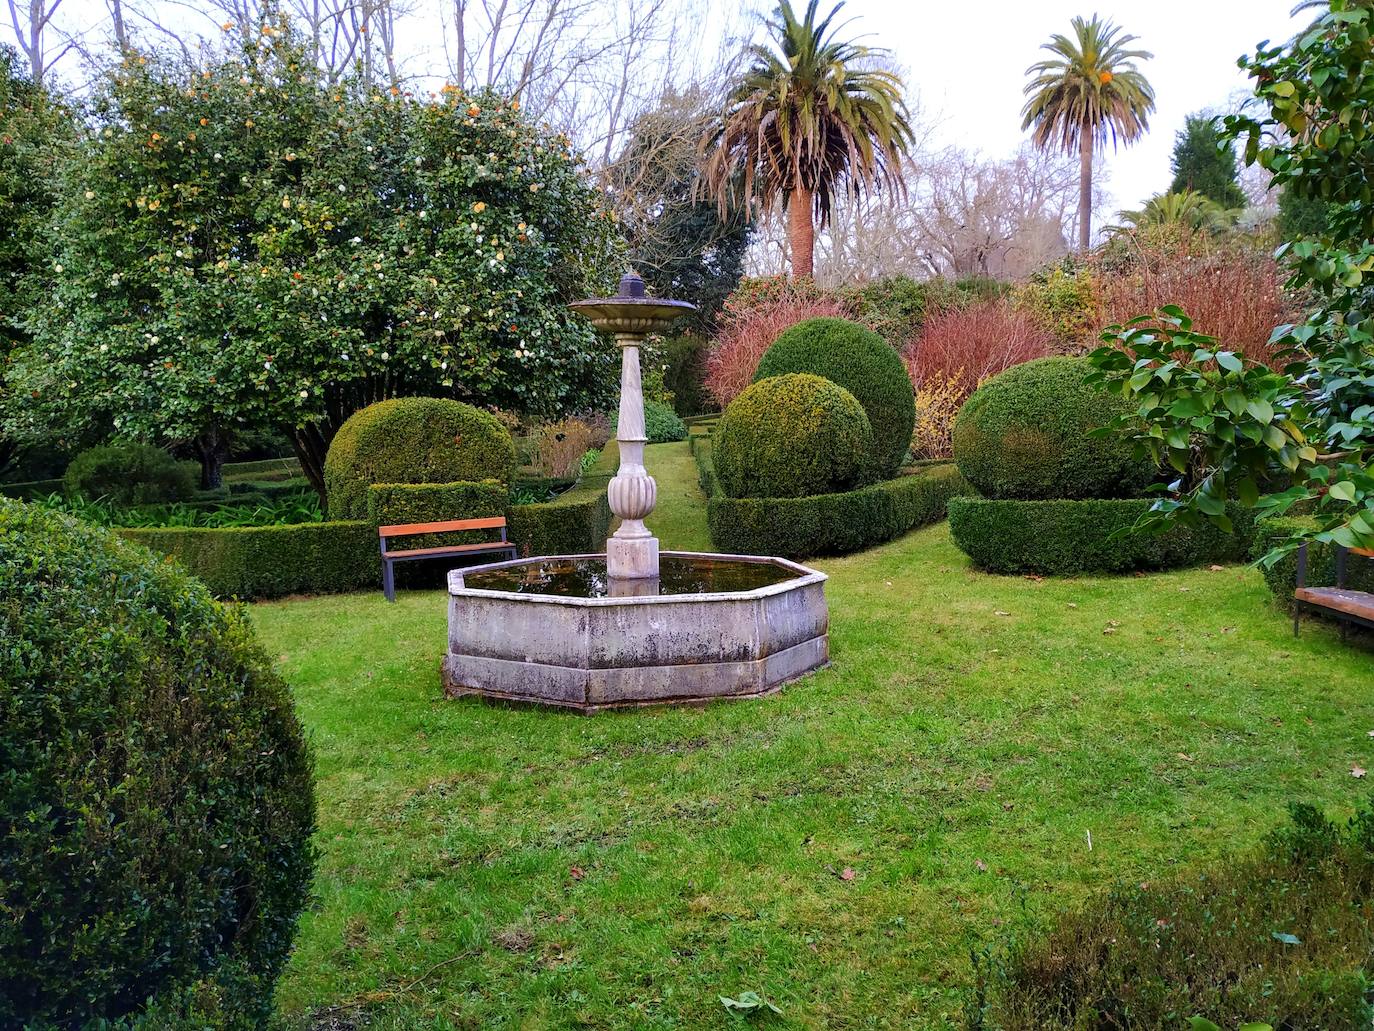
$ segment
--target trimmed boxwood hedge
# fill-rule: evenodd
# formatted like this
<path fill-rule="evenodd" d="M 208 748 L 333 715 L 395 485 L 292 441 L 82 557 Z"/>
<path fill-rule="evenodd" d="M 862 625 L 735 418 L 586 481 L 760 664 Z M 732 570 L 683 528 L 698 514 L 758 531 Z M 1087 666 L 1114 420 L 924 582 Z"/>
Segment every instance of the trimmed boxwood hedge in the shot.
<path fill-rule="evenodd" d="M 813 374 L 789 373 L 754 382 L 730 403 L 713 434 L 713 452 L 720 484 L 728 496 L 777 498 L 807 496 L 854 489 L 873 480 L 873 433 L 863 408 L 852 394 L 833 382 Z"/>
<path fill-rule="evenodd" d="M 989 379 L 972 394 L 958 415 L 952 432 L 953 455 L 964 477 L 986 498 L 1036 500 L 1137 497 L 1153 481 L 1155 469 L 1149 460 L 1134 456 L 1134 444 L 1120 436 L 1090 437 L 1086 434 L 1133 410 L 1131 401 L 1083 381 L 1092 370 L 1085 358 L 1049 357 L 1017 365 Z"/>
<path fill-rule="evenodd" d="M 823 317 L 802 321 L 785 330 L 764 354 L 754 377 L 756 383 L 767 378 L 792 373 L 812 374 L 828 379 L 851 393 L 863 408 L 870 423 L 874 439 L 872 479 L 894 476 L 909 449 L 915 417 L 913 388 L 906 367 L 897 352 L 880 335 L 862 325 L 842 318 Z"/>
<path fill-rule="evenodd" d="M 190 572 L 205 582 L 215 596 L 248 599 L 271 598 L 287 595 L 343 592 L 381 584 L 376 526 L 366 521 L 334 521 L 280 526 L 222 528 L 135 528 L 119 530 L 120 535 L 179 561 Z"/>
<path fill-rule="evenodd" d="M 337 519 L 358 519 L 367 517 L 368 486 L 378 483 L 447 483 L 493 479 L 508 484 L 516 469 L 516 448 L 508 430 L 490 413 L 453 400 L 429 397 L 402 397 L 375 403 L 353 414 L 342 425 L 330 445 L 324 469 L 330 516 Z"/>
<path fill-rule="evenodd" d="M 1033 501 L 998 500 L 969 496 L 951 500 L 948 513 L 952 540 L 982 569 L 992 573 L 1059 575 L 1175 568 L 1206 562 L 1235 562 L 1247 557 L 1253 534 L 1253 517 L 1237 507 L 1230 513 L 1237 532 L 1231 535 L 1213 527 L 1195 531 L 1181 527 L 1162 534 L 1131 534 L 1109 541 L 1113 532 L 1131 527 L 1152 503 L 1149 499 L 1089 499 Z"/>
<path fill-rule="evenodd" d="M 604 551 L 612 517 L 607 496 L 607 486 L 614 473 L 618 452 L 613 440 L 603 451 L 602 458 L 570 489 L 547 503 L 511 506 L 507 511 L 507 537 L 516 546 L 518 553 L 525 556 L 586 553 Z"/>
<path fill-rule="evenodd" d="M 0 1028 L 47 1028 L 174 1027 L 266 1027 L 274 982 L 286 962 L 299 915 L 307 902 L 315 854 L 311 844 L 315 813 L 310 755 L 286 685 L 269 663 L 241 612 L 214 604 L 204 587 L 184 572 L 109 532 L 35 506 L 0 500 L 0 800 Z"/>
<path fill-rule="evenodd" d="M 954 466 L 949 464 L 850 491 L 797 498 L 729 498 L 717 492 L 708 499 L 708 524 L 713 543 L 721 552 L 800 558 L 851 553 L 885 542 L 920 526 L 942 520 L 950 499 L 970 490 Z M 710 496 L 715 477 L 711 462 L 709 439 L 697 442 L 696 456 L 703 489 Z"/>
<path fill-rule="evenodd" d="M 1311 530 L 1315 524 L 1312 520 L 1296 517 L 1261 520 L 1257 525 L 1251 552 L 1252 559 L 1258 561 L 1278 544 L 1302 530 Z M 1267 585 L 1280 605 L 1288 611 L 1292 610 L 1297 580 L 1297 554 L 1293 551 L 1269 567 L 1260 567 Z M 1335 549 L 1329 544 L 1313 543 L 1308 545 L 1308 566 L 1305 584 L 1310 587 L 1329 587 L 1335 584 Z M 1355 590 L 1374 592 L 1374 561 L 1360 557 L 1351 557 L 1348 561 L 1346 585 Z"/>
<path fill-rule="evenodd" d="M 508 506 L 508 488 L 497 481 L 488 480 L 479 482 L 460 482 L 440 484 L 373 484 L 368 491 L 368 521 L 377 526 L 489 517 L 504 515 Z"/>

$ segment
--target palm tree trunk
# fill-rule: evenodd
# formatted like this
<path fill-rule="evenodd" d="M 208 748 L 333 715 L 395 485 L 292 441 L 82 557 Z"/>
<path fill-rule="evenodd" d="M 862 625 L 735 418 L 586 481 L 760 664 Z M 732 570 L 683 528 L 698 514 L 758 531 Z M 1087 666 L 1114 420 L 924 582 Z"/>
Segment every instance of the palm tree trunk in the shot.
<path fill-rule="evenodd" d="M 1080 251 L 1085 253 L 1089 250 L 1091 242 L 1093 137 L 1089 131 L 1083 130 L 1080 136 L 1080 186 L 1079 209 L 1079 241 Z"/>
<path fill-rule="evenodd" d="M 788 201 L 789 233 L 793 277 L 811 277 L 813 273 L 814 251 L 814 225 L 812 220 L 813 192 L 804 188 L 797 188 L 791 194 Z"/>

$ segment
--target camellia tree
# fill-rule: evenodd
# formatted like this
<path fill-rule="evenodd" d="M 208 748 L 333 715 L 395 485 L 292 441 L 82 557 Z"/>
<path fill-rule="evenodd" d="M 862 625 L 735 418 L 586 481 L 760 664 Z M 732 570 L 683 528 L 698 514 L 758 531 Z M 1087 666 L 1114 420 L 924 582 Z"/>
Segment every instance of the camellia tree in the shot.
<path fill-rule="evenodd" d="M 1281 250 L 1292 270 L 1292 285 L 1311 289 L 1320 302 L 1304 323 L 1277 327 L 1273 340 L 1289 345 L 1290 362 L 1280 373 L 1248 361 L 1193 331 L 1185 313 L 1174 307 L 1107 332 L 1108 345 L 1092 354 L 1096 378 L 1138 400 L 1138 410 L 1116 425 L 1178 473 L 1145 519 L 1148 526 L 1210 521 L 1229 528 L 1228 500 L 1268 513 L 1281 513 L 1302 501 L 1316 517 L 1266 558 L 1273 561 L 1306 540 L 1364 547 L 1374 546 L 1374 247 L 1374 196 L 1367 172 L 1374 160 L 1374 6 L 1366 0 L 1332 0 L 1329 11 L 1290 45 L 1261 49 L 1241 63 L 1256 81 L 1256 96 L 1268 112 L 1228 117 L 1227 133 L 1245 141 L 1245 160 L 1268 169 L 1281 189 L 1331 204 L 1325 234 L 1288 243 Z"/>
<path fill-rule="evenodd" d="M 613 227 L 565 140 L 529 125 L 513 101 L 448 91 L 424 100 L 359 82 L 327 84 L 283 23 L 267 21 L 242 52 L 202 68 L 130 54 L 94 107 L 90 136 L 68 169 L 52 236 L 59 244 L 46 271 L 47 299 L 27 320 L 34 341 L 17 355 L 9 379 L 19 403 L 9 406 L 8 424 L 20 430 L 108 418 L 121 435 L 163 443 L 192 443 L 202 460 L 205 486 L 214 486 L 232 436 L 239 428 L 278 425 L 290 434 L 307 475 L 322 490 L 322 465 L 332 435 L 352 411 L 390 395 L 433 393 L 536 412 L 598 403 L 614 385 L 613 350 L 563 308 L 566 301 L 608 287 L 621 265 Z"/>

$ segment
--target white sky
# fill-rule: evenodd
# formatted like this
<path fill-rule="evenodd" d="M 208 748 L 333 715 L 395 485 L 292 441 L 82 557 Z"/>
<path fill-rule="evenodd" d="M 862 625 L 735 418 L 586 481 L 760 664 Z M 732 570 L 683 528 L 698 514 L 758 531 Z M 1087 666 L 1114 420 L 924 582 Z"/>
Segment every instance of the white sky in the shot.
<path fill-rule="evenodd" d="M 841 14 L 851 17 L 853 34 L 868 34 L 865 44 L 888 47 L 904 68 L 907 83 L 926 120 L 936 123 L 934 142 L 980 150 L 991 157 L 1006 157 L 1023 138 L 1019 122 L 1026 68 L 1041 58 L 1039 48 L 1055 31 L 1068 33 L 1072 16 L 1099 13 L 1141 39 L 1131 46 L 1153 52 L 1154 58 L 1141 66 L 1155 89 L 1157 109 L 1147 136 L 1134 146 L 1107 156 L 1109 202 L 1100 216 L 1134 206 L 1170 185 L 1169 161 L 1175 132 L 1182 127 L 1186 115 L 1203 108 L 1223 106 L 1234 93 L 1248 90 L 1248 81 L 1235 62 L 1263 40 L 1284 41 L 1306 22 L 1288 16 L 1296 0 L 1060 0 L 966 0 L 952 3 L 935 0 L 849 0 Z"/>

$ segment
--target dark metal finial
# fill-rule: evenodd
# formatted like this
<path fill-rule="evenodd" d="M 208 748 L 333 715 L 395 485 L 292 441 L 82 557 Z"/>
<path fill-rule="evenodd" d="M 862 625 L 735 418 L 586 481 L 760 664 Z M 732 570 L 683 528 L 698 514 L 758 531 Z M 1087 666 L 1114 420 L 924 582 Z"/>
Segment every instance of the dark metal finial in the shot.
<path fill-rule="evenodd" d="M 645 282 L 635 270 L 630 270 L 619 280 L 618 297 L 623 298 L 645 298 L 647 294 Z"/>

